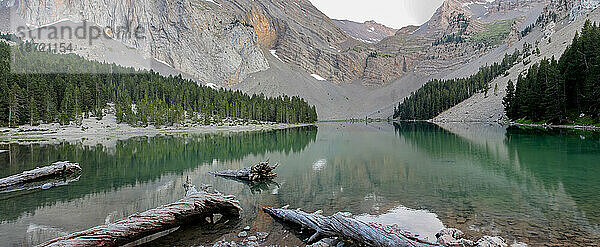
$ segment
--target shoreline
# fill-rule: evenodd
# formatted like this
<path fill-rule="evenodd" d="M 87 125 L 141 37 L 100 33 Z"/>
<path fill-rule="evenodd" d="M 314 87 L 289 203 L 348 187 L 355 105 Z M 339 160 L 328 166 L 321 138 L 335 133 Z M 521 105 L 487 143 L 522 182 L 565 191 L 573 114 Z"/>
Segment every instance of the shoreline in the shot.
<path fill-rule="evenodd" d="M 424 120 L 392 120 L 395 122 L 426 122 L 435 124 L 440 123 L 474 123 L 495 124 L 499 124 L 505 126 L 533 127 L 548 129 L 548 128 L 553 129 L 569 129 L 589 131 L 600 131 L 600 126 L 571 125 L 561 125 L 539 124 L 526 124 L 514 122 L 498 120 L 499 121 L 446 121 Z"/>
<path fill-rule="evenodd" d="M 84 119 L 81 126 L 74 125 L 62 126 L 56 123 L 48 124 L 43 124 L 36 126 L 25 125 L 14 128 L 4 127 L 0 128 L 0 144 L 57 144 L 67 142 L 73 143 L 80 142 L 86 146 L 93 146 L 97 145 L 110 146 L 114 146 L 117 141 L 144 136 L 150 137 L 164 135 L 208 134 L 252 132 L 277 130 L 301 127 L 315 125 L 313 124 L 257 123 L 241 125 L 198 125 L 186 123 L 175 126 L 161 128 L 157 128 L 153 126 L 141 127 L 134 127 L 127 124 L 117 124 L 116 119 L 111 113 L 101 120 L 97 120 L 92 118 Z"/>
<path fill-rule="evenodd" d="M 499 123 L 513 126 L 528 127 L 550 128 L 567 129 L 571 129 L 589 131 L 600 131 L 600 126 L 596 126 L 576 125 L 558 125 L 538 124 L 527 124 L 512 122 L 506 121 L 504 121 Z"/>

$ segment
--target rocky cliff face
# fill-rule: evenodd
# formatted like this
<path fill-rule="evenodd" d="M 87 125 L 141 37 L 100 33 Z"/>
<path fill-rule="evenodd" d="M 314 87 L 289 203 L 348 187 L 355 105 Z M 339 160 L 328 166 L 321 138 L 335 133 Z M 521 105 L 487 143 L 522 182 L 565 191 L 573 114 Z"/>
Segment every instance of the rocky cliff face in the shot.
<path fill-rule="evenodd" d="M 249 74 L 264 70 L 269 67 L 264 54 L 265 50 L 276 50 L 280 59 L 312 74 L 317 74 L 334 83 L 351 82 L 360 78 L 364 70 L 367 54 L 347 48 L 358 42 L 338 28 L 335 23 L 317 9 L 307 0 L 161 0 L 157 1 L 143 0 L 98 0 L 64 1 L 15 0 L 9 4 L 7 0 L 2 5 L 15 7 L 17 15 L 29 24 L 39 26 L 66 19 L 78 22 L 87 21 L 102 27 L 143 27 L 146 31 L 146 38 L 141 40 L 128 37 L 114 37 L 130 47 L 137 49 L 147 56 L 164 62 L 177 69 L 194 76 L 206 83 L 214 83 L 226 86 L 236 84 L 245 79 Z"/>
<path fill-rule="evenodd" d="M 544 7 L 551 2 L 544 0 L 527 0 L 487 1 L 461 0 L 447 0 L 437 10 L 429 21 L 411 32 L 401 30 L 394 35 L 383 40 L 375 45 L 380 51 L 406 57 L 410 65 L 408 70 L 428 75 L 435 75 L 444 71 L 451 71 L 460 66 L 489 53 L 505 43 L 509 48 L 520 39 L 520 30 L 524 29 L 524 25 L 536 20 Z"/>
<path fill-rule="evenodd" d="M 1 4 L 16 9 L 17 16 L 27 23 L 39 26 L 65 19 L 81 22 L 85 20 L 100 26 L 121 27 L 143 27 L 146 35 L 143 40 L 113 35 L 119 41 L 149 57 L 162 61 L 174 68 L 198 78 L 201 82 L 229 86 L 238 84 L 251 74 L 270 68 L 265 56 L 271 56 L 266 50 L 273 50 L 279 59 L 296 68 L 338 84 L 359 81 L 366 85 L 380 85 L 388 83 L 410 72 L 417 72 L 430 75 L 455 66 L 485 53 L 488 48 L 471 42 L 442 44 L 432 47 L 432 43 L 446 35 L 462 32 L 468 36 L 485 31 L 487 25 L 497 20 L 486 17 L 492 15 L 501 18 L 503 14 L 522 7 L 524 2 L 538 2 L 543 0 L 519 0 L 519 5 L 511 5 L 512 1 L 500 1 L 497 8 L 493 8 L 497 2 L 464 0 L 447 0 L 427 23 L 420 27 L 407 27 L 400 30 L 391 29 L 373 22 L 357 23 L 359 29 L 348 28 L 351 24 L 343 25 L 330 19 L 313 6 L 309 0 L 90 0 L 74 1 L 6 0 Z M 379 36 L 364 36 L 374 40 L 383 39 L 376 43 L 364 43 L 350 36 L 359 36 L 352 30 L 359 30 Z"/>
<path fill-rule="evenodd" d="M 257 37 L 253 28 L 245 22 L 244 16 L 228 7 L 209 1 L 200 0 L 188 1 L 162 0 L 108 0 L 54 1 L 18 0 L 14 5 L 17 14 L 29 24 L 39 26 L 65 19 L 77 22 L 86 21 L 102 27 L 111 27 L 113 37 L 132 48 L 138 49 L 143 55 L 162 61 L 179 70 L 194 76 L 204 83 L 233 84 L 240 82 L 250 74 L 267 69 L 268 64 L 258 45 Z M 127 27 L 134 28 L 140 27 L 144 28 L 143 39 L 137 39 L 129 35 L 120 35 L 118 31 Z"/>

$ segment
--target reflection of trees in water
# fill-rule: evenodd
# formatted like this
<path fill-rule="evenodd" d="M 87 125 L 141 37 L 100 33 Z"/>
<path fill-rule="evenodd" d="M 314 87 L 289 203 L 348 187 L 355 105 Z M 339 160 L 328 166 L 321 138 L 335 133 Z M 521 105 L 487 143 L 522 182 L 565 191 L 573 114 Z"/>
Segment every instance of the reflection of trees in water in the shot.
<path fill-rule="evenodd" d="M 5 157 L 0 157 L 0 164 L 10 164 L 10 167 L 2 167 L 2 176 L 13 174 L 39 166 L 43 166 L 58 160 L 67 160 L 80 163 L 83 170 L 80 180 L 72 185 L 56 188 L 46 191 L 25 195 L 21 197 L 4 200 L 0 204 L 0 220 L 4 221 L 16 219 L 24 212 L 32 212 L 39 207 L 52 204 L 58 201 L 69 201 L 89 194 L 109 191 L 128 185 L 155 180 L 165 173 L 172 173 L 181 174 L 185 171 L 216 159 L 223 161 L 238 161 L 249 155 L 258 155 L 276 151 L 288 153 L 301 151 L 310 143 L 316 141 L 317 127 L 309 126 L 307 127 L 271 131 L 228 134 L 189 135 L 182 137 L 163 136 L 159 137 L 140 137 L 118 142 L 114 150 L 108 150 L 102 146 L 88 147 L 77 144 L 43 145 L 34 145 L 12 146 L 12 163 L 8 163 Z"/>
<path fill-rule="evenodd" d="M 481 141 L 462 138 L 435 125 L 427 123 L 397 123 L 395 127 L 395 134 L 432 158 L 448 162 L 448 166 L 440 166 L 440 170 L 432 174 L 445 174 L 437 184 L 447 183 L 445 187 L 439 187 L 437 191 L 445 191 L 440 202 L 453 210 L 439 211 L 441 217 L 454 215 L 460 218 L 480 218 L 480 221 L 487 221 L 510 236 L 521 237 L 530 237 L 530 243 L 556 241 L 560 242 L 560 238 L 572 235 L 600 240 L 600 234 L 598 228 L 600 212 L 597 206 L 600 202 L 598 191 L 600 187 L 598 179 L 600 172 L 597 162 L 600 146 L 596 138 L 597 133 L 590 133 L 559 130 L 550 131 L 509 128 L 502 142 L 509 154 L 496 152 L 493 146 L 481 145 Z M 531 236 L 529 232 L 537 232 L 540 236 Z M 444 209 L 440 205 L 430 205 L 434 208 Z"/>
<path fill-rule="evenodd" d="M 576 204 L 577 209 L 588 219 L 590 224 L 595 225 L 597 232 L 600 227 L 600 192 L 600 179 L 600 161 L 600 133 L 575 130 L 559 129 L 523 128 L 519 127 L 508 127 L 505 142 L 510 151 L 510 158 L 513 163 L 519 163 L 520 167 L 532 175 L 549 191 L 564 190 Z"/>
<path fill-rule="evenodd" d="M 277 197 L 281 205 L 289 204 L 294 208 L 299 207 L 308 212 L 324 209 L 326 215 L 341 211 L 350 211 L 355 213 L 373 212 L 376 206 L 383 212 L 387 209 L 398 205 L 386 198 L 388 191 L 398 191 L 396 187 L 401 181 L 401 177 L 406 177 L 403 164 L 398 161 L 397 155 L 390 151 L 388 143 L 381 137 L 386 137 L 387 133 L 358 130 L 344 133 L 337 130 L 320 131 L 319 141 L 297 159 L 306 164 L 295 167 L 283 166 L 279 179 L 284 181 Z M 315 162 L 321 162 L 317 169 L 313 166 Z"/>

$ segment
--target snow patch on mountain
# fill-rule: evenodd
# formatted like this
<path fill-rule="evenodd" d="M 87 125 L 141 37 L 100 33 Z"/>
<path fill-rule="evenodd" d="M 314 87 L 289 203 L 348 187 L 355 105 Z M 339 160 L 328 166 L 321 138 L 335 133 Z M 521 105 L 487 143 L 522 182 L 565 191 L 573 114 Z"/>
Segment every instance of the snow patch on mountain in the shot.
<path fill-rule="evenodd" d="M 208 83 L 204 85 L 206 86 L 213 89 L 217 89 L 219 88 L 216 84 L 212 83 Z"/>
<path fill-rule="evenodd" d="M 322 81 L 326 81 L 326 79 L 325 79 L 319 75 L 317 74 L 311 74 L 311 76 L 317 80 Z"/>
<path fill-rule="evenodd" d="M 269 50 L 269 51 L 273 57 L 277 58 L 278 60 L 282 61 L 278 55 L 276 54 L 276 50 Z"/>

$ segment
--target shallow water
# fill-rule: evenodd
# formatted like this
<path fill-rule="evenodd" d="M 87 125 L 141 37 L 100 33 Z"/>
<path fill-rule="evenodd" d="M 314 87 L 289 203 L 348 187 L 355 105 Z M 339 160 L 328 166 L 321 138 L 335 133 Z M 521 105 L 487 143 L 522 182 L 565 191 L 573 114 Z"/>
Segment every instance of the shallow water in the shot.
<path fill-rule="evenodd" d="M 316 127 L 253 133 L 188 136 L 141 137 L 119 142 L 112 146 L 87 147 L 77 144 L 45 145 L 0 145 L 0 149 L 11 151 L 0 154 L 0 178 L 60 160 L 79 162 L 84 171 L 79 180 L 64 186 L 43 190 L 0 194 L 0 242 L 10 246 L 31 246 L 62 234 L 82 230 L 180 199 L 184 193 L 182 185 L 188 176 L 194 184 L 210 184 L 223 193 L 236 195 L 244 210 L 241 218 L 209 227 L 198 225 L 186 226 L 150 245 L 187 246 L 209 243 L 223 239 L 236 240 L 235 235 L 247 225 L 254 231 L 270 232 L 267 242 L 288 245 L 302 245 L 298 238 L 261 211 L 260 207 L 289 205 L 309 212 L 322 209 L 326 215 L 339 211 L 349 211 L 361 219 L 388 224 L 396 223 L 430 240 L 441 227 L 457 227 L 473 237 L 483 235 L 501 235 L 510 242 L 519 241 L 535 246 L 550 243 L 575 246 L 600 244 L 600 141 L 597 133 L 529 130 L 484 124 L 450 124 L 441 126 L 420 123 L 331 124 Z M 240 168 L 265 159 L 281 163 L 275 183 L 252 186 L 208 175 L 209 171 Z"/>

